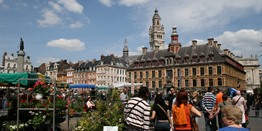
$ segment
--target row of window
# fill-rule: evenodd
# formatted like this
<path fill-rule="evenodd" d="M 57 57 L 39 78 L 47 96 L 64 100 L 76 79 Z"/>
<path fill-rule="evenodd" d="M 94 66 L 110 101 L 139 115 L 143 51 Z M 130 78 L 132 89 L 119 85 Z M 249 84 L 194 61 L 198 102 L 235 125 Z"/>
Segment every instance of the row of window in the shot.
<path fill-rule="evenodd" d="M 184 87 L 189 87 L 191 86 L 189 82 L 192 82 L 192 86 L 195 87 L 199 86 L 201 87 L 212 86 L 216 85 L 218 86 L 222 86 L 222 80 L 221 78 L 217 78 L 217 83 L 214 83 L 214 79 L 207 79 L 209 80 L 204 79 L 200 79 L 200 85 L 198 85 L 198 81 L 197 79 L 189 80 L 183 80 L 184 82 Z M 152 88 L 156 88 L 156 81 L 152 81 Z M 163 81 L 158 81 L 158 87 L 163 87 L 162 82 Z M 178 87 L 182 87 L 181 82 L 180 84 L 180 80 L 177 80 Z M 146 85 L 148 87 L 149 87 L 149 83 L 147 80 Z"/>
<path fill-rule="evenodd" d="M 210 66 L 209 68 L 208 66 L 208 71 L 206 74 L 206 67 L 194 68 L 196 67 L 192 68 L 191 67 L 192 76 L 197 76 L 197 70 L 200 70 L 199 75 L 202 76 L 207 75 L 205 74 L 212 75 L 215 73 L 214 70 L 212 66 Z M 177 69 L 177 75 L 178 77 L 183 76 L 181 75 L 188 77 L 186 76 L 190 76 L 189 75 L 190 68 L 183 68 L 185 69 L 180 70 L 182 69 Z M 156 72 L 158 72 L 158 78 L 161 78 L 162 76 L 162 70 L 157 70 L 159 71 L 151 71 L 151 78 L 155 78 L 156 76 Z M 173 71 L 171 68 L 170 70 L 166 70 L 166 74 L 167 78 L 173 78 Z M 222 68 L 221 66 L 217 66 L 216 69 L 216 73 L 217 75 L 221 75 L 222 73 Z M 134 72 L 134 74 L 133 78 L 138 78 L 138 74 L 137 72 Z M 143 71 L 139 72 L 139 76 L 141 76 L 139 78 L 144 78 L 143 76 L 143 72 L 141 72 Z M 148 78 L 149 76 L 149 71 L 146 71 L 145 74 L 146 76 L 144 77 Z M 129 73 L 129 78 L 132 78 L 131 73 Z"/>

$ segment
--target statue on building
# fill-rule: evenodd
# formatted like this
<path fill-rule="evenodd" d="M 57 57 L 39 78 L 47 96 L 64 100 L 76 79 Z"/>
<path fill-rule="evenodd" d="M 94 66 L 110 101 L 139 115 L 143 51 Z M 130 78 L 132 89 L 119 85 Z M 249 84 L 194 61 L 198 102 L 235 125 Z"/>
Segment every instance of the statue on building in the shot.
<path fill-rule="evenodd" d="M 24 49 L 24 43 L 21 37 L 20 40 L 20 51 L 23 51 Z"/>

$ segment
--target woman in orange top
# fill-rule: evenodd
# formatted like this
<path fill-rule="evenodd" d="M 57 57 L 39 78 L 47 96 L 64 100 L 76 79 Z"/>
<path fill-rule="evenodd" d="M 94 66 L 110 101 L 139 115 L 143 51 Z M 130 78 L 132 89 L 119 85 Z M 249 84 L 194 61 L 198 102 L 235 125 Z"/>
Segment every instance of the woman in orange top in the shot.
<path fill-rule="evenodd" d="M 183 88 L 177 93 L 176 101 L 173 105 L 172 107 L 173 121 L 175 129 L 175 131 L 191 131 L 190 114 L 191 112 L 194 116 L 199 117 L 201 116 L 201 112 L 196 109 L 195 107 L 188 103 L 188 95 L 187 91 Z"/>

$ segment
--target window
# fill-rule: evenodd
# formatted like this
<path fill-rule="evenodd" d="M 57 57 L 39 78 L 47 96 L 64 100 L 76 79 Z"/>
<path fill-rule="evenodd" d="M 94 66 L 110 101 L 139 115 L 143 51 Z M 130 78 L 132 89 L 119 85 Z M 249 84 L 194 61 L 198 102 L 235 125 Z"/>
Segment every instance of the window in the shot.
<path fill-rule="evenodd" d="M 177 69 L 177 76 L 180 77 L 181 75 L 180 69 Z"/>
<path fill-rule="evenodd" d="M 155 71 L 152 71 L 152 78 L 155 78 Z"/>
<path fill-rule="evenodd" d="M 172 70 L 166 70 L 167 78 L 173 78 L 173 76 L 172 73 L 173 75 Z"/>
<path fill-rule="evenodd" d="M 186 68 L 185 71 L 185 76 L 188 76 L 188 68 Z"/>
<path fill-rule="evenodd" d="M 222 86 L 222 79 L 220 78 L 218 78 L 218 86 Z"/>
<path fill-rule="evenodd" d="M 204 67 L 202 67 L 201 66 L 200 71 L 201 76 L 204 76 L 205 72 L 204 71 Z"/>
<path fill-rule="evenodd" d="M 143 78 L 143 72 L 140 72 L 140 78 Z"/>
<path fill-rule="evenodd" d="M 194 79 L 193 82 L 193 87 L 196 87 L 197 85 L 197 80 Z"/>
<path fill-rule="evenodd" d="M 131 72 L 129 72 L 129 77 L 131 80 Z"/>
<path fill-rule="evenodd" d="M 213 74 L 213 70 L 212 67 L 208 67 L 209 73 L 209 75 L 212 75 Z"/>
<path fill-rule="evenodd" d="M 181 84 L 179 79 L 178 81 L 177 79 L 178 85 L 178 87 L 182 87 L 181 86 L 180 84 Z"/>
<path fill-rule="evenodd" d="M 134 72 L 134 78 L 137 78 L 137 72 Z"/>
<path fill-rule="evenodd" d="M 221 66 L 217 66 L 217 74 L 220 75 L 222 74 Z"/>
<path fill-rule="evenodd" d="M 162 86 L 162 81 L 159 81 L 159 86 L 157 87 L 161 88 Z"/>
<path fill-rule="evenodd" d="M 213 79 L 209 79 L 209 86 L 213 86 Z"/>
<path fill-rule="evenodd" d="M 149 84 L 150 83 L 146 82 L 146 87 L 149 87 Z"/>
<path fill-rule="evenodd" d="M 201 87 L 204 87 L 205 85 L 205 79 L 201 79 Z"/>
<path fill-rule="evenodd" d="M 152 88 L 155 88 L 155 81 L 152 81 Z"/>
<path fill-rule="evenodd" d="M 146 76 L 148 79 L 149 76 L 148 71 L 146 71 Z"/>
<path fill-rule="evenodd" d="M 189 81 L 187 80 L 185 80 L 185 87 L 189 87 Z"/>
<path fill-rule="evenodd" d="M 193 76 L 196 76 L 196 68 L 191 69 L 193 70 Z"/>
<path fill-rule="evenodd" d="M 158 77 L 161 78 L 162 78 L 162 71 L 160 69 L 158 72 Z"/>

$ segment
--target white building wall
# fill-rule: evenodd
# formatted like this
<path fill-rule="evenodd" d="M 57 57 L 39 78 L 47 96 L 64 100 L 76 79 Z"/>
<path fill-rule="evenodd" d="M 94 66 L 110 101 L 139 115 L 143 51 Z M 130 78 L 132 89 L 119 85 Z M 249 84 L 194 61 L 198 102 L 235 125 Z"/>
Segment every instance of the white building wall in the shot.
<path fill-rule="evenodd" d="M 252 89 L 259 88 L 260 86 L 259 67 L 260 68 L 259 62 L 257 58 L 256 57 L 252 58 L 253 57 L 249 58 L 239 58 L 237 59 L 239 63 L 240 63 L 244 66 L 244 70 L 246 73 L 246 79 L 247 87 L 248 89 Z"/>

